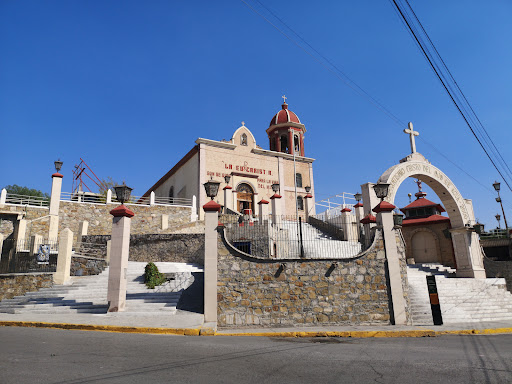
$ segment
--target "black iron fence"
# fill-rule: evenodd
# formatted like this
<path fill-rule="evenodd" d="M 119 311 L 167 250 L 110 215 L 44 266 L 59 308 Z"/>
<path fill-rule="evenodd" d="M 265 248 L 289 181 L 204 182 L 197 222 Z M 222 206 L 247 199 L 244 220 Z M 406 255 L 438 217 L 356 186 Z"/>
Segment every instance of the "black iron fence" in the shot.
<path fill-rule="evenodd" d="M 299 258 L 312 259 L 335 258 L 350 258 L 355 256 L 362 250 L 361 242 L 343 240 L 343 232 L 338 231 L 328 224 L 321 226 L 318 222 L 316 227 L 295 217 L 282 216 L 273 222 L 271 216 L 255 219 L 250 216 L 223 215 L 219 218 L 225 229 L 226 238 L 231 244 L 242 252 L 258 257 L 278 259 L 295 259 Z"/>
<path fill-rule="evenodd" d="M 58 242 L 33 237 L 28 239 L 6 239 L 3 243 L 0 262 L 0 273 L 21 273 L 44 272 L 56 272 L 58 249 Z"/>

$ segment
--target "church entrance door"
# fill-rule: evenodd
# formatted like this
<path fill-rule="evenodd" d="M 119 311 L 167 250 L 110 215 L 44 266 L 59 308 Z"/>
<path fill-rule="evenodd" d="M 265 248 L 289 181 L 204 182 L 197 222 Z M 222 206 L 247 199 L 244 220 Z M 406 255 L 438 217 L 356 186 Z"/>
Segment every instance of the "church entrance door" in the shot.
<path fill-rule="evenodd" d="M 242 213 L 244 212 L 244 209 L 253 209 L 254 192 L 250 185 L 246 184 L 247 183 L 243 183 L 238 186 L 236 191 L 237 193 L 237 207 L 239 212 Z"/>
<path fill-rule="evenodd" d="M 415 234 L 412 238 L 412 256 L 416 263 L 439 263 L 439 259 L 437 253 L 436 246 L 436 242 L 433 235 L 430 233 L 422 231 Z"/>

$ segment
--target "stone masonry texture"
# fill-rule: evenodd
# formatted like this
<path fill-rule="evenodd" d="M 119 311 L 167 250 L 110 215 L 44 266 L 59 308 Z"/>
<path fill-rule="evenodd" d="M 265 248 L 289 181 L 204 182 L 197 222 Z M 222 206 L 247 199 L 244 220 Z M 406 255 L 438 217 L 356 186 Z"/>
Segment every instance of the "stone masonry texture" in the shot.
<path fill-rule="evenodd" d="M 10 299 L 16 296 L 21 296 L 28 292 L 32 292 L 37 291 L 42 288 L 48 288 L 53 286 L 53 273 L 45 273 L 43 274 L 12 274 L 0 275 L 0 300 L 6 299 Z"/>
<path fill-rule="evenodd" d="M 506 282 L 507 290 L 512 292 L 512 260 L 502 261 L 493 261 L 486 257 L 484 259 L 484 264 L 486 275 L 488 278 L 492 277 L 496 277 L 505 278 Z"/>
<path fill-rule="evenodd" d="M 219 236 L 218 249 L 218 323 L 219 327 L 244 326 L 277 326 L 345 324 L 390 324 L 390 301 L 386 271 L 386 262 L 382 238 L 378 237 L 371 248 L 356 258 L 332 260 L 286 260 L 283 265 L 283 260 L 256 259 L 242 254 L 225 242 L 223 236 Z"/>

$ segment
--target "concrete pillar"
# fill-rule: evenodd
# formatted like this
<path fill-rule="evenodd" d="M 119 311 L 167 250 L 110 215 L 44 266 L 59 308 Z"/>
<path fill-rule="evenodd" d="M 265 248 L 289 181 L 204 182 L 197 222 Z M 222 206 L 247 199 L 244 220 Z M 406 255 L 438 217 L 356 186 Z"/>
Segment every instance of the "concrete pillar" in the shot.
<path fill-rule="evenodd" d="M 80 244 L 82 240 L 82 236 L 86 236 L 88 233 L 88 221 L 84 220 L 79 223 L 77 238 L 77 240 Z"/>
<path fill-rule="evenodd" d="M 195 195 L 193 195 L 192 200 L 191 217 L 191 222 L 193 222 L 197 221 L 198 217 L 197 210 L 197 199 Z"/>
<path fill-rule="evenodd" d="M 108 204 L 112 203 L 112 192 L 109 188 L 107 191 L 106 202 L 106 204 Z"/>
<path fill-rule="evenodd" d="M 353 220 L 353 216 L 351 213 L 351 209 L 347 208 L 343 208 L 341 211 L 341 217 L 342 221 L 341 226 L 344 232 L 344 236 L 346 241 L 357 241 L 357 235 L 355 226 Z"/>
<path fill-rule="evenodd" d="M 126 304 L 127 269 L 129 254 L 130 229 L 131 219 L 135 214 L 125 206 L 122 205 L 109 212 L 114 216 L 113 220 L 111 240 L 111 250 L 109 272 L 107 299 L 109 307 L 107 312 L 120 312 L 125 310 Z"/>
<path fill-rule="evenodd" d="M 217 322 L 217 249 L 218 235 L 217 231 L 218 221 L 218 214 L 221 208 L 221 206 L 212 200 L 203 206 L 205 221 L 205 237 L 204 272 L 204 322 Z"/>
<path fill-rule="evenodd" d="M 258 209 L 259 223 L 262 224 L 263 224 L 263 222 L 268 220 L 268 206 L 269 202 L 263 199 L 259 202 L 258 203 Z"/>
<path fill-rule="evenodd" d="M 52 183 L 49 214 L 50 216 L 49 228 L 48 241 L 57 241 L 58 237 L 59 216 L 60 198 L 61 197 L 62 181 L 63 175 L 57 172 L 52 175 Z"/>
<path fill-rule="evenodd" d="M 111 240 L 109 240 L 107 241 L 106 250 L 106 261 L 108 265 L 110 263 L 111 247 Z"/>
<path fill-rule="evenodd" d="M 357 228 L 357 237 L 359 241 L 361 238 L 361 233 L 362 225 L 360 222 L 363 217 L 364 217 L 363 204 L 362 205 L 359 201 L 355 206 L 354 204 L 354 209 L 356 218 Z"/>
<path fill-rule="evenodd" d="M 486 278 L 485 270 L 483 266 L 483 257 L 478 234 L 470 227 L 462 227 L 450 229 L 457 267 L 457 277 Z"/>
<path fill-rule="evenodd" d="M 161 217 L 161 229 L 164 230 L 168 229 L 169 223 L 169 218 L 168 214 L 162 214 Z"/>
<path fill-rule="evenodd" d="M 7 192 L 5 188 L 3 188 L 0 194 L 0 205 L 2 205 L 6 203 Z"/>
<path fill-rule="evenodd" d="M 68 228 L 66 228 L 61 232 L 59 242 L 59 248 L 57 262 L 57 268 L 54 274 L 54 284 L 67 284 L 70 280 L 70 273 L 71 261 L 73 238 L 73 232 Z"/>
<path fill-rule="evenodd" d="M 232 187 L 228 185 L 227 185 L 223 188 L 224 194 L 224 213 L 227 213 L 226 208 L 233 209 L 233 194 Z"/>
<path fill-rule="evenodd" d="M 307 222 L 309 217 L 312 203 L 313 202 L 312 197 L 313 197 L 312 195 L 308 193 L 304 198 L 305 217 L 305 221 Z"/>
<path fill-rule="evenodd" d="M 393 320 L 395 325 L 407 325 L 406 308 L 406 304 L 404 296 L 398 250 L 396 242 L 396 236 L 393 219 L 393 210 L 396 208 L 393 204 L 383 201 L 376 206 L 373 210 L 377 213 L 377 224 L 381 226 L 382 230 L 388 271 L 390 288 Z"/>
<path fill-rule="evenodd" d="M 14 238 L 16 241 L 17 245 L 16 249 L 20 249 L 25 241 L 26 234 L 27 220 L 25 219 L 20 219 L 15 223 L 14 232 Z"/>
<path fill-rule="evenodd" d="M 372 212 L 372 208 L 378 205 L 380 201 L 377 197 L 373 188 L 373 186 L 376 184 L 372 183 L 361 184 L 362 197 L 363 201 L 363 207 L 364 217 Z"/>
<path fill-rule="evenodd" d="M 31 236 L 31 240 L 30 253 L 31 256 L 38 254 L 39 248 L 39 247 L 43 242 L 43 236 L 38 234 L 36 234 Z"/>
<path fill-rule="evenodd" d="M 282 214 L 281 197 L 279 194 L 275 193 L 270 199 L 271 199 L 272 209 L 272 223 L 275 225 L 280 223 Z"/>
<path fill-rule="evenodd" d="M 150 194 L 150 203 L 148 203 L 152 206 L 155 205 L 155 193 L 152 191 Z"/>

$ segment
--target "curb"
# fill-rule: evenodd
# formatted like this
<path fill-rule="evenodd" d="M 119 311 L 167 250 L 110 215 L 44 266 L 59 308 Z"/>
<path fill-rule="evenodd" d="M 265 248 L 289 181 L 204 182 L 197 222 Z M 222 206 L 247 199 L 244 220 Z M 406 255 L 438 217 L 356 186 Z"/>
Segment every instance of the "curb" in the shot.
<path fill-rule="evenodd" d="M 415 330 L 366 331 L 303 331 L 281 332 L 261 331 L 263 332 L 218 332 L 213 328 L 208 327 L 192 328 L 165 328 L 100 325 L 78 324 L 17 321 L 0 321 L 0 326 L 5 326 L 39 328 L 46 328 L 68 330 L 95 331 L 121 333 L 158 334 L 178 335 L 187 336 L 242 336 L 249 337 L 253 336 L 266 337 L 329 337 L 352 338 L 388 338 L 421 337 L 434 337 L 446 335 L 468 335 L 503 334 L 512 334 L 512 327 L 502 328 L 480 329 L 442 330 L 421 329 Z"/>

